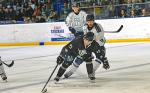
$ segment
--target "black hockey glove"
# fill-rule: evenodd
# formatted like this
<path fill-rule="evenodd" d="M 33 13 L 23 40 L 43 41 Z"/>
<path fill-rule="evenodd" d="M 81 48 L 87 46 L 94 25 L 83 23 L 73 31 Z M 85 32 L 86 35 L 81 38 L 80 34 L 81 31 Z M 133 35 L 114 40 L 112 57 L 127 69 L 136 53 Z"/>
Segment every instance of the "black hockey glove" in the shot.
<path fill-rule="evenodd" d="M 77 33 L 76 32 L 76 31 L 73 27 L 69 27 L 69 31 L 73 34 Z"/>
<path fill-rule="evenodd" d="M 77 32 L 73 35 L 76 37 L 80 37 L 84 35 L 84 33 L 82 32 Z"/>
<path fill-rule="evenodd" d="M 89 62 L 92 61 L 92 60 L 94 57 L 90 55 L 86 54 L 82 57 L 83 61 Z"/>
<path fill-rule="evenodd" d="M 110 68 L 107 58 L 105 57 L 103 61 L 103 68 L 107 70 L 108 69 Z"/>
<path fill-rule="evenodd" d="M 60 56 L 58 56 L 57 59 L 57 64 L 59 64 L 59 65 L 65 60 Z"/>

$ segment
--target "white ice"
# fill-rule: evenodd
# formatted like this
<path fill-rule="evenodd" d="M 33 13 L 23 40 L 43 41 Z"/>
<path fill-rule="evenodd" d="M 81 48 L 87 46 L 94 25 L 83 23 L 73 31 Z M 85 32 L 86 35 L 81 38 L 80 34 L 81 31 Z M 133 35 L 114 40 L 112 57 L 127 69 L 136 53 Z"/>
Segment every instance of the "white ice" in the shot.
<path fill-rule="evenodd" d="M 109 60 L 111 68 L 108 70 L 104 70 L 101 65 L 101 67 L 97 70 L 96 75 L 96 79 L 95 83 L 91 83 L 87 77 L 86 69 L 85 67 L 85 63 L 83 63 L 77 71 L 71 78 L 67 79 L 61 79 L 59 83 L 60 84 L 54 84 L 53 79 L 56 76 L 57 70 L 54 74 L 47 87 L 46 88 L 48 89 L 48 93 L 150 93 L 150 43 L 120 43 L 118 44 L 106 44 L 107 52 L 107 56 Z M 56 66 L 56 57 L 58 56 L 62 46 L 31 46 L 29 47 L 0 47 L 0 56 L 2 56 L 2 60 L 6 61 L 6 63 L 10 63 L 11 60 L 15 60 L 15 63 L 13 67 L 9 68 L 5 66 L 5 68 L 8 78 L 8 82 L 3 82 L 0 78 L 0 93 L 40 93 L 43 87 L 55 66 Z"/>

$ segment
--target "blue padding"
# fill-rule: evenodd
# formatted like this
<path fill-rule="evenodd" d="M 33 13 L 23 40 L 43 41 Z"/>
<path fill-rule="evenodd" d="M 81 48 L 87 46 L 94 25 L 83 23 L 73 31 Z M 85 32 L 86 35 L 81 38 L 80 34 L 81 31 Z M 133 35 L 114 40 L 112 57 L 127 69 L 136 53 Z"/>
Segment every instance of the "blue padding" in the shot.
<path fill-rule="evenodd" d="M 75 64 L 79 65 L 83 63 L 83 60 L 79 58 L 76 58 L 74 62 Z"/>
<path fill-rule="evenodd" d="M 40 42 L 40 45 L 44 45 L 44 42 Z"/>

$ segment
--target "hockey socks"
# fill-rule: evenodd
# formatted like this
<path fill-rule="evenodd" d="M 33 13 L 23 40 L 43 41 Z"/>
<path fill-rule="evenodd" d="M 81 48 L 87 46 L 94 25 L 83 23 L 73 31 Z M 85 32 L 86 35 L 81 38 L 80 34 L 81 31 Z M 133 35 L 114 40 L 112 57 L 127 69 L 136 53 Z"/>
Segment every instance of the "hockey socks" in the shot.
<path fill-rule="evenodd" d="M 56 76 L 54 79 L 55 81 L 59 81 L 60 77 L 64 74 L 66 70 L 69 66 L 68 64 L 63 63 L 61 67 L 60 67 Z"/>
<path fill-rule="evenodd" d="M 95 72 L 99 67 L 101 63 L 100 60 L 98 62 L 97 58 L 94 62 L 93 60 L 93 68 L 94 74 Z"/>
<path fill-rule="evenodd" d="M 86 65 L 88 76 L 90 79 L 91 80 L 95 80 L 95 77 L 93 73 L 93 66 L 92 62 L 86 62 Z"/>
<path fill-rule="evenodd" d="M 71 66 L 69 71 L 64 74 L 64 77 L 67 78 L 71 76 L 78 68 L 80 66 L 78 66 L 73 63 Z"/>
<path fill-rule="evenodd" d="M 71 66 L 68 72 L 65 73 L 64 76 L 66 78 L 70 77 L 74 72 L 78 69 L 79 65 L 83 63 L 83 60 L 77 57 Z"/>

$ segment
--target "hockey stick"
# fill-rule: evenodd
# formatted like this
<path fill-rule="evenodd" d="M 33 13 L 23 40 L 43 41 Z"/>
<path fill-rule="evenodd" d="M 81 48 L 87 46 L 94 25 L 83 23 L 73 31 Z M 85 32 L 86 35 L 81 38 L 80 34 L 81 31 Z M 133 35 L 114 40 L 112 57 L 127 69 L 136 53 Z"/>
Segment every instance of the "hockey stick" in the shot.
<path fill-rule="evenodd" d="M 121 31 L 123 27 L 123 25 L 121 25 L 119 29 L 115 31 L 103 31 L 106 33 L 117 33 Z"/>
<path fill-rule="evenodd" d="M 1 60 L 1 55 L 0 57 L 0 61 L 5 65 L 8 67 L 12 67 L 14 64 L 14 60 L 11 60 L 13 61 L 9 64 L 8 64 Z"/>
<path fill-rule="evenodd" d="M 55 71 L 59 64 L 57 64 L 54 69 L 47 81 L 44 86 L 41 92 L 43 93 L 47 92 L 47 89 L 45 88 L 50 80 Z"/>
<path fill-rule="evenodd" d="M 14 60 L 11 60 L 13 61 L 9 64 L 6 64 L 6 63 L 2 61 L 2 63 L 6 65 L 8 67 L 12 67 L 14 64 Z"/>
<path fill-rule="evenodd" d="M 123 27 L 123 25 L 121 25 L 119 29 L 115 31 L 104 31 L 104 33 L 117 33 L 121 31 Z M 67 38 L 67 37 L 57 34 L 56 35 L 62 38 Z"/>

